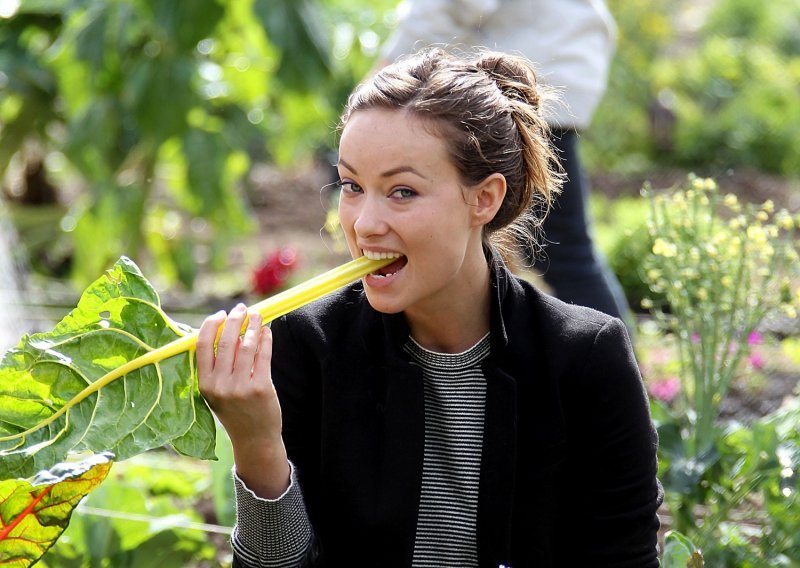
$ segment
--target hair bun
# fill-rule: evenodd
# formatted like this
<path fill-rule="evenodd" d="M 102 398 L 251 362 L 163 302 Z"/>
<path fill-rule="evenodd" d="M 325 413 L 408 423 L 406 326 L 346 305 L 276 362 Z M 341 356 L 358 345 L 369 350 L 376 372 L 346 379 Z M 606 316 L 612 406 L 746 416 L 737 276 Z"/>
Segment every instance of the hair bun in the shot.
<path fill-rule="evenodd" d="M 506 97 L 512 100 L 524 102 L 538 109 L 541 101 L 541 95 L 536 75 L 528 61 L 520 57 L 498 52 L 491 51 L 480 54 L 475 61 L 475 65 L 489 75 L 495 82 Z"/>

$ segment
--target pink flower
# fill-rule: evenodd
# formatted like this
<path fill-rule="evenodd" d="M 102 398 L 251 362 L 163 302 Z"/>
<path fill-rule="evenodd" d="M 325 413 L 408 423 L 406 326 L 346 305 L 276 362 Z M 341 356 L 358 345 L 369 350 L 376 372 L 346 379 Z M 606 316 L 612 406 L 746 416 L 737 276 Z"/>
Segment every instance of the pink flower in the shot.
<path fill-rule="evenodd" d="M 752 367 L 759 370 L 763 369 L 765 365 L 765 361 L 763 357 L 760 353 L 755 352 L 748 355 L 748 361 Z"/>
<path fill-rule="evenodd" d="M 654 399 L 668 403 L 672 402 L 680 391 L 680 380 L 676 377 L 669 377 L 664 379 L 660 379 L 652 382 L 649 386 L 650 394 Z"/>
<path fill-rule="evenodd" d="M 700 343 L 701 337 L 699 333 L 695 331 L 693 331 L 691 337 L 691 341 L 696 344 Z"/>
<path fill-rule="evenodd" d="M 757 331 L 752 331 L 749 335 L 747 340 L 748 344 L 752 346 L 755 345 L 759 345 L 763 343 L 763 338 L 762 334 Z"/>
<path fill-rule="evenodd" d="M 252 288 L 255 293 L 261 295 L 265 295 L 282 287 L 286 282 L 290 274 L 296 268 L 297 260 L 297 251 L 291 247 L 284 247 L 272 253 L 265 258 L 259 266 L 254 269 L 251 275 L 252 284 Z"/>

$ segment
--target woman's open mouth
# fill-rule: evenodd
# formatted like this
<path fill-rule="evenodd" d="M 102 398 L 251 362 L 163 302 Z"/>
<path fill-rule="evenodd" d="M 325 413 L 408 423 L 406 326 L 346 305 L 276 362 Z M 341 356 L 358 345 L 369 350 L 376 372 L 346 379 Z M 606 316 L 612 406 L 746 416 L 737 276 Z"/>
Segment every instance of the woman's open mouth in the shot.
<path fill-rule="evenodd" d="M 372 277 L 381 279 L 392 275 L 400 271 L 407 263 L 407 257 L 399 253 L 393 252 L 377 252 L 362 250 L 362 253 L 368 258 L 375 260 L 395 258 L 395 261 L 381 268 L 370 274 Z"/>

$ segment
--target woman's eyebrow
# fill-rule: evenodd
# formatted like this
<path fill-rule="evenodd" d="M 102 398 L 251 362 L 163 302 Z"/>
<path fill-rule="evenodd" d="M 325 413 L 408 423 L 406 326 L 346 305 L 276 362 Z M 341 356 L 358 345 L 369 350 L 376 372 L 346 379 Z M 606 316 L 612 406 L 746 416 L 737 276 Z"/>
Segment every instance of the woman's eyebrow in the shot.
<path fill-rule="evenodd" d="M 426 180 L 430 179 L 411 166 L 398 166 L 382 173 L 381 176 L 387 178 L 396 175 L 400 173 L 411 173 Z"/>
<path fill-rule="evenodd" d="M 353 167 L 340 157 L 338 161 L 338 164 L 345 167 L 345 168 L 349 170 L 353 173 L 357 175 L 358 175 L 358 173 L 354 167 Z"/>
<path fill-rule="evenodd" d="M 381 173 L 381 177 L 387 178 L 402 173 L 411 173 L 425 180 L 429 180 L 430 179 L 411 166 L 398 166 Z M 346 161 L 340 157 L 338 161 L 339 164 L 353 173 L 353 174 L 358 175 L 358 171 Z"/>

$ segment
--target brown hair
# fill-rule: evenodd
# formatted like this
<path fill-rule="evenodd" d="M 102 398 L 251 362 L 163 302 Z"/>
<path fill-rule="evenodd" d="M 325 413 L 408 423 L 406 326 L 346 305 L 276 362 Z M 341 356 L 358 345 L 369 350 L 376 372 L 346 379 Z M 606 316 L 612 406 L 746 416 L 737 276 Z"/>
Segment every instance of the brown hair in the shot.
<path fill-rule="evenodd" d="M 549 91 L 537 83 L 536 75 L 531 63 L 520 57 L 488 50 L 463 59 L 438 48 L 430 48 L 398 60 L 358 86 L 350 96 L 340 121 L 340 131 L 354 112 L 374 108 L 403 110 L 425 120 L 446 143 L 451 158 L 466 185 L 475 185 L 493 173 L 503 174 L 507 184 L 506 197 L 495 217 L 484 229 L 484 238 L 496 247 L 507 261 L 514 263 L 520 243 L 528 242 L 537 247 L 542 223 L 561 184 L 562 175 L 548 136 L 548 129 L 542 108 L 544 101 L 553 97 Z"/>

